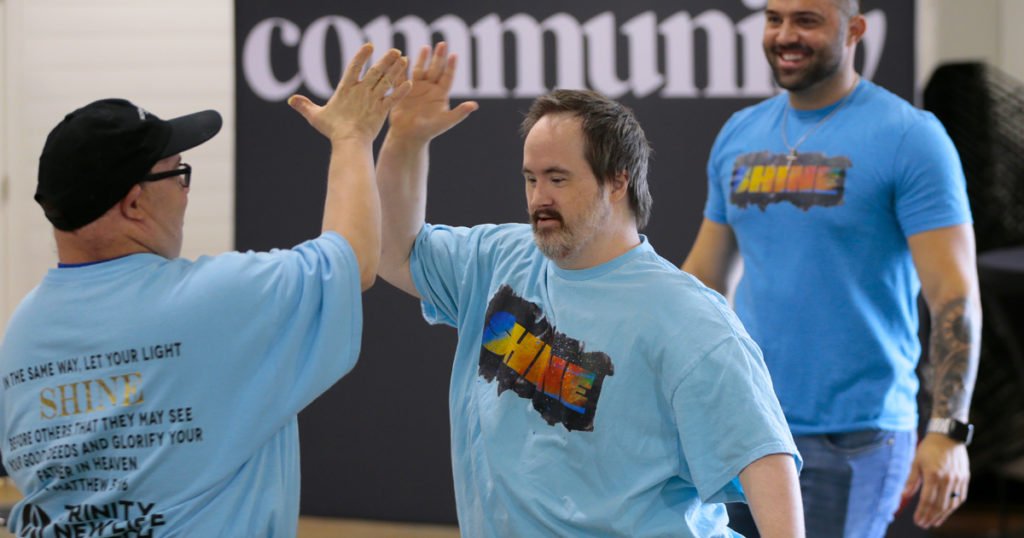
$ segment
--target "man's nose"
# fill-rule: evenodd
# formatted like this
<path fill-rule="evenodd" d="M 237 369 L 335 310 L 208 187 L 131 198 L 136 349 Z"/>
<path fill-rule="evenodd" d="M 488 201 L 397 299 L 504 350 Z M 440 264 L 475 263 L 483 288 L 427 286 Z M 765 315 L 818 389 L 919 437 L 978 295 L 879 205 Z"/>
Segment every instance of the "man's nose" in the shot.
<path fill-rule="evenodd" d="M 552 188 L 542 181 L 536 181 L 528 190 L 527 196 L 529 206 L 534 209 L 549 206 L 552 202 L 552 198 L 550 195 L 550 189 Z"/>
<path fill-rule="evenodd" d="M 799 41 L 799 34 L 796 27 L 792 23 L 787 20 L 784 20 L 779 27 L 776 36 L 776 42 L 780 44 L 791 44 Z"/>

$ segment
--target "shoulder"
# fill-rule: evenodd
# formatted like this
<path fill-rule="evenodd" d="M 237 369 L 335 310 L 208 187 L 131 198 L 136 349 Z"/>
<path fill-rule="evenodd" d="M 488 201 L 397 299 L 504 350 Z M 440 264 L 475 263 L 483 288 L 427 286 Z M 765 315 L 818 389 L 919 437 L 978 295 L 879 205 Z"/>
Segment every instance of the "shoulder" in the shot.
<path fill-rule="evenodd" d="M 765 115 L 778 115 L 786 104 L 787 94 L 783 92 L 777 95 L 741 109 L 732 114 L 723 127 L 722 132 L 741 128 L 746 125 L 752 122 L 762 122 Z"/>
<path fill-rule="evenodd" d="M 696 369 L 719 367 L 717 361 L 755 360 L 761 355 L 757 347 L 725 299 L 691 275 L 682 271 L 668 262 L 658 263 L 659 258 L 643 260 L 636 264 L 636 273 L 643 275 L 637 288 L 617 296 L 616 302 L 630 311 L 630 326 L 640 333 L 640 339 L 650 353 L 651 367 L 658 371 L 668 387 L 676 387 Z M 623 297 L 630 297 L 628 307 Z"/>
<path fill-rule="evenodd" d="M 644 304 L 644 309 L 650 312 L 652 322 L 657 325 L 659 331 L 674 334 L 685 332 L 695 339 L 706 339 L 717 342 L 723 337 L 746 336 L 746 332 L 724 297 L 706 286 L 697 278 L 681 270 L 672 263 L 652 251 L 641 258 L 630 268 L 643 290 L 637 290 L 636 294 Z"/>
<path fill-rule="evenodd" d="M 879 131 L 904 134 L 909 131 L 919 127 L 932 128 L 937 127 L 941 130 L 941 125 L 932 113 L 918 108 L 903 98 L 893 93 L 887 89 L 872 82 L 864 80 L 862 84 L 862 94 L 858 96 L 851 102 L 850 108 L 858 113 L 856 116 L 867 122 Z"/>
<path fill-rule="evenodd" d="M 721 153 L 727 148 L 732 147 L 732 143 L 735 139 L 745 146 L 749 140 L 750 133 L 756 133 L 775 125 L 769 118 L 781 118 L 782 112 L 786 104 L 786 93 L 780 94 L 744 108 L 732 114 L 720 130 L 716 137 L 712 151 L 713 156 Z"/>
<path fill-rule="evenodd" d="M 531 226 L 520 223 L 507 223 L 505 224 L 483 224 L 470 227 L 461 227 L 438 224 L 425 224 L 421 231 L 414 248 L 419 249 L 432 245 L 441 245 L 445 248 L 463 246 L 479 253 L 499 255 L 510 253 L 520 255 L 536 249 L 533 242 Z"/>
<path fill-rule="evenodd" d="M 179 273 L 184 282 L 198 288 L 209 287 L 215 290 L 251 292 L 254 286 L 263 291 L 275 285 L 291 286 L 306 278 L 317 279 L 344 278 L 345 274 L 358 275 L 358 266 L 355 255 L 347 241 L 341 236 L 333 232 L 327 232 L 316 238 L 305 241 L 289 249 L 273 249 L 261 252 L 251 251 L 240 252 L 235 251 L 212 256 L 203 256 L 194 261 L 179 259 L 169 261 L 165 270 Z"/>

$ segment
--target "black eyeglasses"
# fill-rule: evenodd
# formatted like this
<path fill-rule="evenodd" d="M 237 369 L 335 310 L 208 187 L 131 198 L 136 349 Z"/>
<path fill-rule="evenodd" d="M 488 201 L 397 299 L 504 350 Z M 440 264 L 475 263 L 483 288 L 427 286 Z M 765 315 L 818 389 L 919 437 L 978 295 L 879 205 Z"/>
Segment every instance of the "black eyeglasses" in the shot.
<path fill-rule="evenodd" d="M 185 163 L 180 163 L 179 168 L 162 172 L 148 174 L 143 177 L 142 181 L 155 181 L 173 177 L 177 177 L 179 185 L 183 188 L 188 188 L 190 185 L 192 167 Z"/>

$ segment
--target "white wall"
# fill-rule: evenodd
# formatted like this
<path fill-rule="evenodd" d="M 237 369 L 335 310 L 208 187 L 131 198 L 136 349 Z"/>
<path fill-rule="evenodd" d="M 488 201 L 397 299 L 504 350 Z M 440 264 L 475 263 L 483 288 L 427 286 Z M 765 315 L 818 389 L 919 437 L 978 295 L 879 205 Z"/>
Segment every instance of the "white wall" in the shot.
<path fill-rule="evenodd" d="M 0 171 L 9 176 L 9 196 L 0 202 L 0 327 L 5 326 L 11 310 L 57 260 L 50 227 L 32 198 L 35 188 L 37 160 L 47 133 L 66 113 L 93 100 L 106 97 L 125 97 L 165 118 L 209 108 L 217 109 L 225 118 L 224 128 L 216 138 L 184 156 L 194 169 L 183 252 L 188 257 L 231 249 L 233 242 L 234 136 L 233 1 L 227 0 L 0 0 L 5 11 L 0 28 L 0 49 L 6 62 L 5 111 L 0 112 L 7 151 L 0 150 Z"/>
<path fill-rule="evenodd" d="M 215 139 L 186 155 L 195 170 L 185 233 L 184 256 L 227 251 L 233 244 L 234 133 L 233 0 L 0 0 L 0 178 L 8 177 L 7 197 L 0 183 L 0 327 L 5 327 L 10 311 L 56 260 L 50 228 L 32 199 L 38 155 L 47 132 L 62 118 L 63 114 L 94 99 L 113 96 L 127 97 L 164 118 L 207 108 L 218 109 L 225 117 L 224 129 Z M 1024 80 L 1024 35 L 1014 27 L 1024 19 L 1024 0 L 919 0 L 917 79 L 922 85 L 938 63 L 950 60 L 987 60 Z"/>
<path fill-rule="evenodd" d="M 7 108 L 6 87 L 5 77 L 6 73 L 6 39 L 1 36 L 6 36 L 6 2 L 0 0 L 0 29 L 5 30 L 0 36 L 0 337 L 2 337 L 3 329 L 6 324 L 8 313 L 7 305 L 9 294 L 8 262 L 11 258 L 8 248 L 9 244 L 8 238 L 10 226 L 7 216 L 8 184 L 7 172 L 9 168 L 7 158 L 6 127 L 8 123 L 5 113 Z"/>
<path fill-rule="evenodd" d="M 1006 71 L 1020 80 L 1024 80 L 1024 34 L 1020 30 L 1020 26 L 1024 21 L 1024 2 L 1017 0 L 1004 0 L 1000 1 L 999 51 L 998 64 Z"/>
<path fill-rule="evenodd" d="M 923 88 L 934 69 L 942 63 L 960 61 L 983 61 L 999 67 L 1020 80 L 1024 79 L 1024 34 L 1018 30 L 1024 19 L 1024 0 L 917 0 L 918 19 L 917 24 L 917 63 L 916 78 L 919 88 Z"/>

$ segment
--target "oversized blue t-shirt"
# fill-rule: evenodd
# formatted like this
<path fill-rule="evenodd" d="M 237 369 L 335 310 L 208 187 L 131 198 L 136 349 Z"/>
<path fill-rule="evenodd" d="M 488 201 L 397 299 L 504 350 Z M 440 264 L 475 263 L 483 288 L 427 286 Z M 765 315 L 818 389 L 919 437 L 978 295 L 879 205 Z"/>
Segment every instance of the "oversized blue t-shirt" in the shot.
<path fill-rule="evenodd" d="M 25 496 L 12 511 L 7 527 L 20 536 L 178 536 L 271 537 L 296 535 L 299 497 L 299 453 L 296 414 L 353 367 L 359 351 L 362 317 L 358 264 L 349 244 L 337 234 L 327 233 L 292 249 L 262 253 L 230 253 L 191 261 L 141 253 L 90 266 L 52 269 L 14 312 L 0 350 L 0 429 L 4 465 Z"/>
<path fill-rule="evenodd" d="M 743 500 L 736 475 L 748 464 L 767 454 L 796 452 L 758 350 L 720 296 L 657 255 L 647 241 L 611 261 L 586 270 L 562 270 L 537 250 L 528 224 L 460 228 L 425 225 L 414 244 L 410 268 L 428 320 L 457 327 L 459 336 L 450 389 L 452 455 L 460 530 L 467 537 L 514 536 L 731 536 L 722 501 Z"/>
<path fill-rule="evenodd" d="M 920 353 L 916 302 L 920 286 L 906 238 L 933 229 L 970 222 L 963 172 L 954 146 L 937 119 L 869 81 L 861 81 L 846 103 L 810 111 L 792 109 L 785 93 L 736 113 L 719 133 L 708 164 L 709 192 L 705 217 L 732 227 L 745 267 L 734 298 L 737 313 L 762 351 L 794 435 L 874 429 L 909 430 L 917 427 L 915 367 Z M 788 108 L 787 138 L 792 144 L 807 136 L 798 148 L 798 158 L 790 167 L 780 130 Z M 831 118 L 819 123 L 838 106 L 843 106 Z"/>

